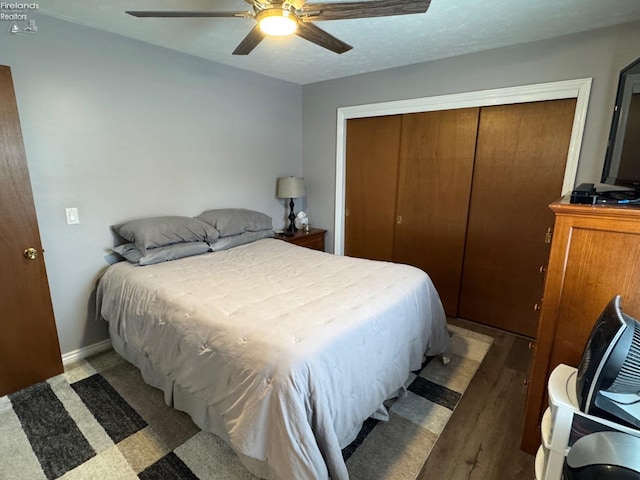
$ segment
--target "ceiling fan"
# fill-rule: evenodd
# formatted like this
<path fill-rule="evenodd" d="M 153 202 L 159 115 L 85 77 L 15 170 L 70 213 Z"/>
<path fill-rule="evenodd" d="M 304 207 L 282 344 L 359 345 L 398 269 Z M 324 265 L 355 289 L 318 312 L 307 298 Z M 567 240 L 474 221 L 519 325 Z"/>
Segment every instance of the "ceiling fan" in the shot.
<path fill-rule="evenodd" d="M 352 46 L 338 39 L 315 25 L 312 21 L 336 20 L 390 16 L 424 13 L 428 9 L 431 0 L 379 0 L 335 3 L 308 3 L 304 0 L 243 0 L 253 6 L 253 11 L 230 12 L 224 11 L 126 11 L 127 14 L 137 17 L 187 18 L 196 17 L 228 17 L 256 19 L 257 23 L 249 33 L 240 43 L 233 52 L 234 55 L 247 55 L 268 35 L 286 35 L 294 33 L 304 39 L 339 54 L 351 50 Z"/>

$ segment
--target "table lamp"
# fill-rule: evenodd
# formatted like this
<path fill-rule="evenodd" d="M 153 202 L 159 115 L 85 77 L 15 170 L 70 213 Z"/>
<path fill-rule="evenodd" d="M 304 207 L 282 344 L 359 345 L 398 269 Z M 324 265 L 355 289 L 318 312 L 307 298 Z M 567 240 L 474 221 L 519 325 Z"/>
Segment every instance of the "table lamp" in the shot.
<path fill-rule="evenodd" d="M 287 177 L 280 177 L 277 181 L 277 198 L 285 199 L 289 199 L 290 212 L 288 217 L 290 222 L 287 228 L 288 235 L 293 235 L 298 230 L 295 225 L 294 202 L 294 198 L 300 198 L 305 196 L 304 178 L 289 176 Z"/>

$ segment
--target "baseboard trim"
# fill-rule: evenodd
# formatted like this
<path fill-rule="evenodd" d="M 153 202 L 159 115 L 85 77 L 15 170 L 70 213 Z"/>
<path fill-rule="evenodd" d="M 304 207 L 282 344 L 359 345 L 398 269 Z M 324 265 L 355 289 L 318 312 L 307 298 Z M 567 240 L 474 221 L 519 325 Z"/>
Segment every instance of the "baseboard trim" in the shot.
<path fill-rule="evenodd" d="M 65 366 L 72 363 L 83 359 L 88 357 L 108 350 L 112 348 L 111 340 L 109 339 L 96 343 L 91 345 L 62 355 L 62 361 Z"/>

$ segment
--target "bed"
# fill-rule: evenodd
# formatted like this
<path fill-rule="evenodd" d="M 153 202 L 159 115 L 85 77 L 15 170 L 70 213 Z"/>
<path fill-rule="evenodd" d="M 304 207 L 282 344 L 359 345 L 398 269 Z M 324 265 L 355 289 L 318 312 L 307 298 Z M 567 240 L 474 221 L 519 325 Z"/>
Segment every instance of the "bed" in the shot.
<path fill-rule="evenodd" d="M 426 355 L 448 355 L 450 344 L 442 304 L 428 276 L 418 268 L 390 263 L 343 257 L 292 245 L 268 235 L 247 231 L 239 233 L 252 240 L 244 242 L 223 241 L 237 234 L 217 237 L 206 253 L 188 255 L 143 266 L 126 260 L 110 266 L 100 280 L 97 288 L 98 312 L 108 324 L 114 350 L 139 368 L 146 382 L 164 391 L 165 402 L 189 414 L 201 429 L 215 433 L 229 444 L 249 471 L 261 479 L 349 479 L 341 450 L 354 440 L 364 420 L 371 416 L 385 420 L 387 414 L 383 401 L 401 394 L 410 371 L 419 369 Z"/>

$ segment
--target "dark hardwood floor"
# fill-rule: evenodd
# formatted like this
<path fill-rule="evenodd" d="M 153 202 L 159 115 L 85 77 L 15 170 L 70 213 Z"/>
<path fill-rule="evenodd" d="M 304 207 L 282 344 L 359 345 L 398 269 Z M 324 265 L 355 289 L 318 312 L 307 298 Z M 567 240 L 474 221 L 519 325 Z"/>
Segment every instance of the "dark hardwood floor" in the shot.
<path fill-rule="evenodd" d="M 532 353 L 528 339 L 460 319 L 449 319 L 450 323 L 494 337 L 494 342 L 432 451 L 416 480 L 459 480 L 466 479 L 489 480 L 531 480 L 535 478 L 533 456 L 521 451 L 519 447 L 523 419 L 526 390 L 524 382 L 527 377 Z"/>

